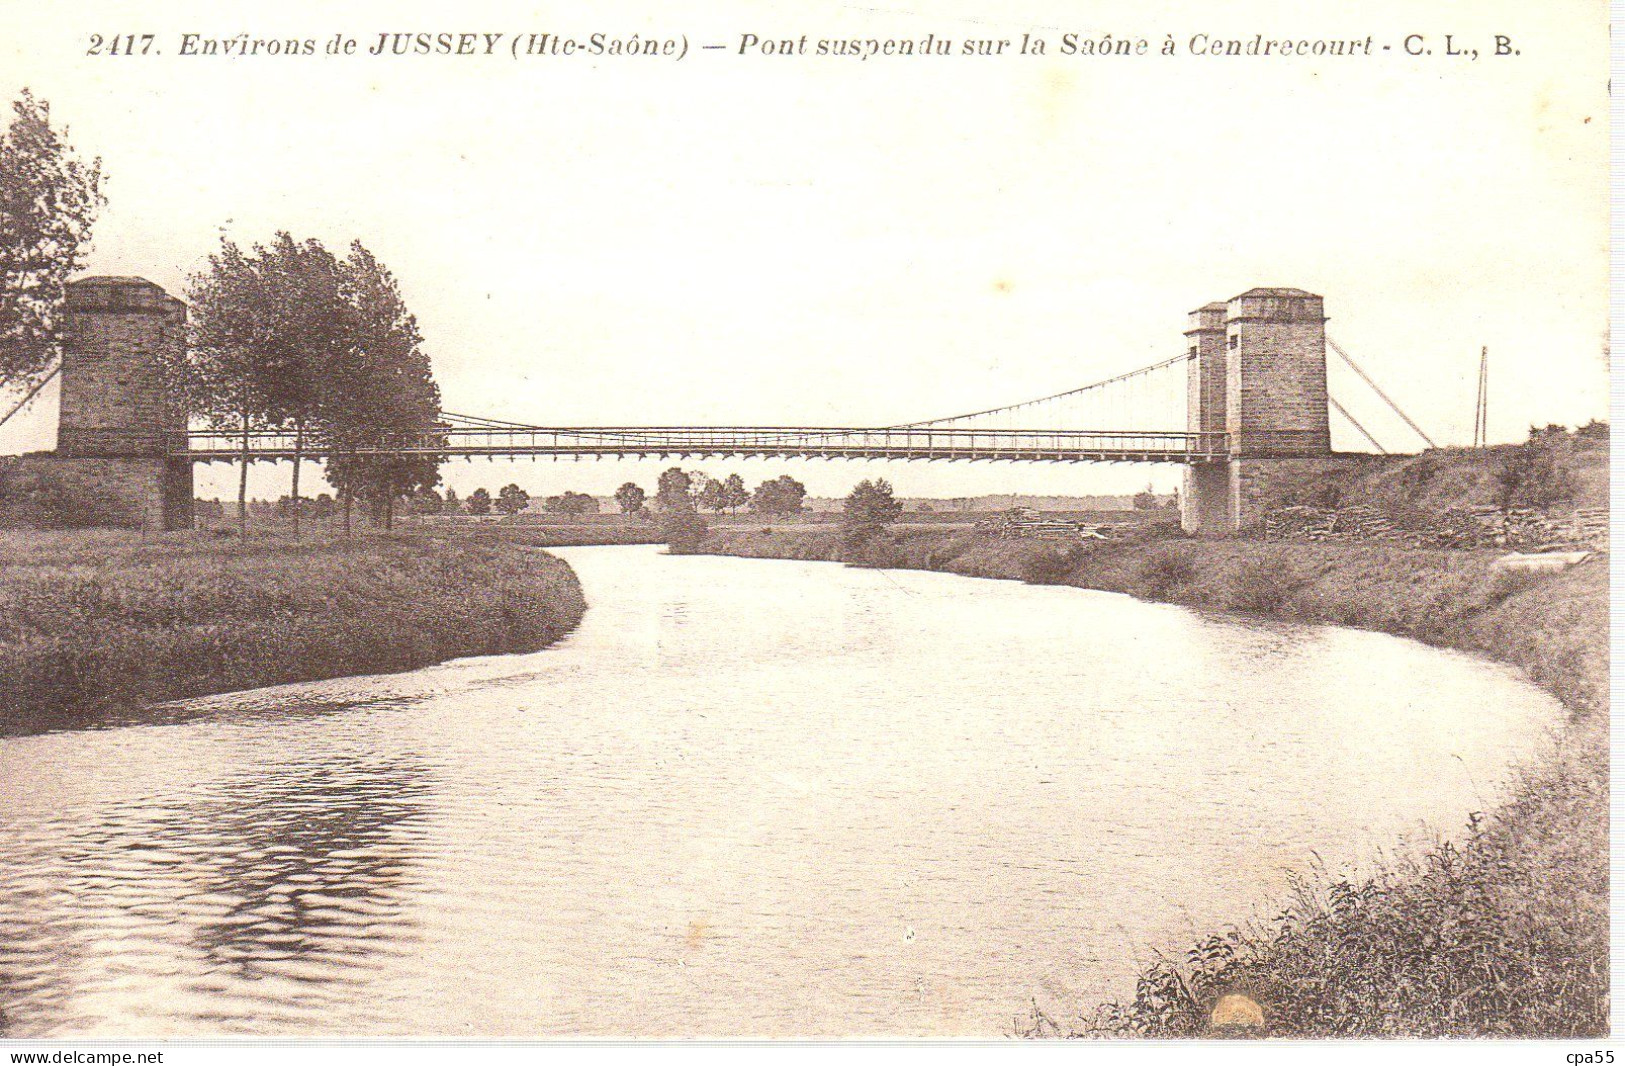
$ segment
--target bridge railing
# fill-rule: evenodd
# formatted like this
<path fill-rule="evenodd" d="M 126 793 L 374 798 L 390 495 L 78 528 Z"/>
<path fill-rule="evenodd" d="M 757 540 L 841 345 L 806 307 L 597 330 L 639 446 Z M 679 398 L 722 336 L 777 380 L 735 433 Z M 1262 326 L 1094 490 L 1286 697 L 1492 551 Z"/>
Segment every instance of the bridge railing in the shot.
<path fill-rule="evenodd" d="M 439 456 L 558 455 L 644 456 L 774 455 L 778 456 L 966 459 L 1208 461 L 1228 457 L 1228 434 L 1169 431 L 1099 430 L 1021 430 L 927 427 L 698 427 L 626 426 L 568 427 L 447 427 L 417 433 L 386 435 L 373 440 L 340 444 L 314 435 L 269 430 L 242 432 L 199 430 L 172 442 L 170 454 L 202 461 L 238 459 L 244 452 L 263 460 L 302 457 L 318 459 L 337 454 L 361 456 L 414 454 Z"/>

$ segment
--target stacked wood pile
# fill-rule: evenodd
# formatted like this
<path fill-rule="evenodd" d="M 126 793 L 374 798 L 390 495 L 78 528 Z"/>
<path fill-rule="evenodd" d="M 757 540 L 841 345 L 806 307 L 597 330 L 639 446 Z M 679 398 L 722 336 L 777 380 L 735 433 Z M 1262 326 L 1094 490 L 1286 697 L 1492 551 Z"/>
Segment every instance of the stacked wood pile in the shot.
<path fill-rule="evenodd" d="M 1524 552 L 1571 550 L 1593 546 L 1577 519 L 1577 513 L 1553 513 L 1527 508 L 1504 510 L 1495 507 L 1454 508 L 1446 512 L 1433 539 L 1434 546 L 1471 548 L 1486 547 L 1502 547 Z M 1606 515 L 1604 515 L 1604 533 L 1601 546 L 1606 548 Z"/>
<path fill-rule="evenodd" d="M 1573 512 L 1572 525 L 1572 534 L 1575 540 L 1591 550 L 1598 551 L 1608 551 L 1610 540 L 1610 511 L 1607 507 L 1579 508 Z"/>
<path fill-rule="evenodd" d="M 978 522 L 975 527 L 976 532 L 997 537 L 1073 541 L 1091 539 L 1106 539 L 1105 527 L 1069 520 L 1050 518 L 1031 508 L 1019 507 L 998 514 Z"/>
<path fill-rule="evenodd" d="M 1302 506 L 1274 510 L 1265 517 L 1266 539 L 1353 540 L 1383 540 L 1399 538 L 1402 534 L 1383 513 L 1373 507 L 1355 506 L 1338 509 Z"/>
<path fill-rule="evenodd" d="M 1429 528 L 1418 531 L 1418 543 L 1425 546 L 1460 549 L 1503 547 L 1508 546 L 1508 514 L 1499 507 L 1489 506 L 1448 508 Z"/>
<path fill-rule="evenodd" d="M 1264 533 L 1269 540 L 1362 541 L 1397 541 L 1415 546 L 1460 549 L 1504 548 L 1525 552 L 1588 550 L 1608 551 L 1609 515 L 1607 508 L 1590 508 L 1567 512 L 1548 512 L 1526 508 L 1506 510 L 1493 506 L 1451 508 L 1425 524 L 1399 527 L 1377 508 L 1358 506 L 1336 509 L 1300 506 L 1277 509 L 1266 516 Z"/>

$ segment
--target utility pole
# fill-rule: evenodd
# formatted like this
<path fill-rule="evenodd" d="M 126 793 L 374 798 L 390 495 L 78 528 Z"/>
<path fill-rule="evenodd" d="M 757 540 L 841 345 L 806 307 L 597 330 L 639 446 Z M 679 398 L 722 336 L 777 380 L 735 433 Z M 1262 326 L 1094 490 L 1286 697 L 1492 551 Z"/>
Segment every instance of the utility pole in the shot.
<path fill-rule="evenodd" d="M 1487 345 L 1481 348 L 1481 357 L 1478 378 L 1473 447 L 1482 450 L 1487 444 Z"/>

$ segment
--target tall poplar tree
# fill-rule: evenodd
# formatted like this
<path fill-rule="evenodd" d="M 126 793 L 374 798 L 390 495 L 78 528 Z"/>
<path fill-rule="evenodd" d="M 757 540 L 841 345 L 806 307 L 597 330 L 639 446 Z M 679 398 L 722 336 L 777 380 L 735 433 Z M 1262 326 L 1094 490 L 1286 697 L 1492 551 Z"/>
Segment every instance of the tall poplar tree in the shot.
<path fill-rule="evenodd" d="M 356 316 L 355 344 L 329 376 L 321 420 L 336 450 L 326 466 L 326 479 L 348 499 L 361 499 L 386 528 L 392 527 L 395 500 L 439 483 L 440 456 L 429 454 L 387 454 L 389 445 L 432 440 L 440 422 L 440 395 L 416 320 L 406 306 L 394 275 L 358 240 L 341 266 L 345 297 Z M 384 447 L 386 454 L 361 450 Z"/>
<path fill-rule="evenodd" d="M 32 387 L 48 376 L 60 352 L 60 309 L 69 277 L 80 268 L 96 215 L 104 204 L 100 158 L 85 164 L 51 125 L 49 106 L 25 89 L 12 105 L 12 119 L 0 143 L 0 386 Z"/>
<path fill-rule="evenodd" d="M 357 341 L 357 310 L 345 300 L 342 266 L 318 240 L 295 241 L 288 232 L 278 232 L 269 245 L 255 245 L 249 252 L 225 239 L 206 270 L 194 278 L 189 289 L 191 339 L 181 378 L 191 412 L 213 428 L 241 433 L 242 446 L 239 485 L 239 526 L 244 524 L 252 431 L 259 429 L 286 430 L 294 435 L 291 512 L 297 533 L 302 449 L 308 433 L 321 431 L 325 397 L 332 370 Z"/>

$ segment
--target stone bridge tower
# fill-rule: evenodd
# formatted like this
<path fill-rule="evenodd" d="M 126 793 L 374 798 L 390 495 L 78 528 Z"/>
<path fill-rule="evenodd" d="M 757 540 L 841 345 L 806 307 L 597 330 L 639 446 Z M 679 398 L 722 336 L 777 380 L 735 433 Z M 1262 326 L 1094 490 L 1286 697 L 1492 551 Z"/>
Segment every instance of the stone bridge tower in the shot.
<path fill-rule="evenodd" d="M 166 530 L 192 527 L 193 474 L 190 460 L 169 458 L 169 445 L 186 431 L 186 413 L 167 386 L 163 365 L 184 353 L 187 305 L 145 279 L 130 277 L 91 277 L 71 283 L 66 292 L 58 438 L 54 462 L 58 477 L 118 512 L 108 517 L 112 523 Z"/>
<path fill-rule="evenodd" d="M 1188 365 L 1189 431 L 1228 434 L 1228 458 L 1186 467 L 1181 516 L 1187 532 L 1216 535 L 1257 526 L 1271 502 L 1273 483 L 1284 477 L 1297 480 L 1327 466 L 1331 457 L 1326 370 L 1325 314 L 1322 297 L 1294 288 L 1254 288 L 1226 302 L 1209 303 L 1191 314 L 1187 335 L 1192 358 Z"/>

